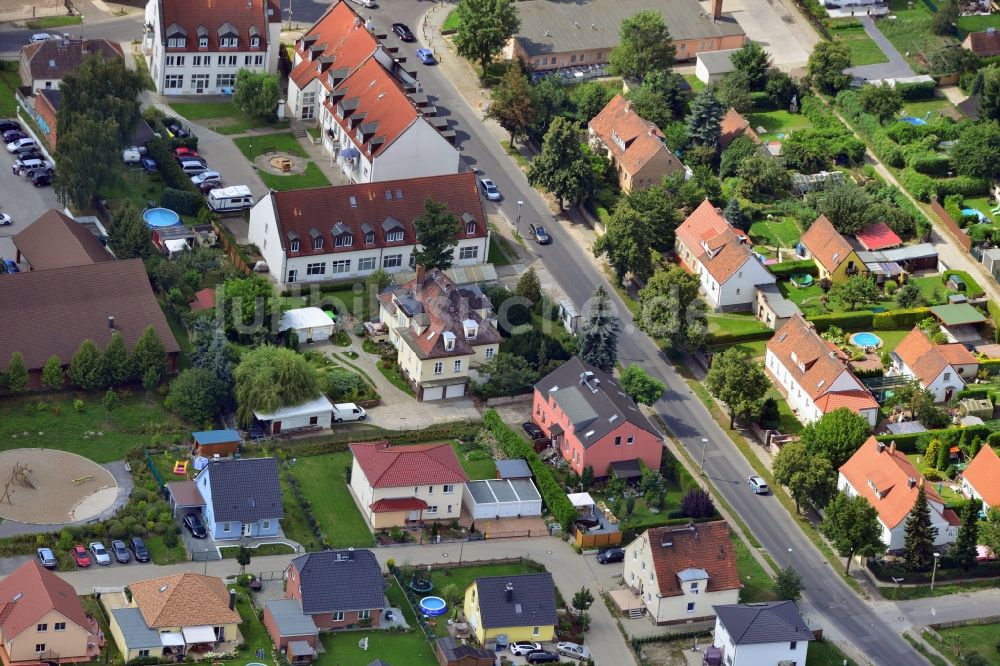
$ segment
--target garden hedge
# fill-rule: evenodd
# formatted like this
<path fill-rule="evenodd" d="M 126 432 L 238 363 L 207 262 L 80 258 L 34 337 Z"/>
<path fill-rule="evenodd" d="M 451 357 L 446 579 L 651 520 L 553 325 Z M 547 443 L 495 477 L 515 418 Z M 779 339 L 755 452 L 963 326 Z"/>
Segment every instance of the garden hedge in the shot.
<path fill-rule="evenodd" d="M 917 157 L 911 161 L 910 165 L 918 172 L 927 175 L 939 177 L 946 177 L 952 168 L 950 159 L 946 155 L 934 154 L 928 154 Z"/>
<path fill-rule="evenodd" d="M 183 215 L 197 215 L 201 209 L 205 206 L 204 198 L 198 193 L 168 187 L 162 191 L 160 199 L 160 205 Z"/>
<path fill-rule="evenodd" d="M 159 138 L 155 138 L 148 143 L 148 154 L 156 163 L 161 177 L 167 187 L 197 194 L 201 199 L 202 206 L 204 204 L 204 199 L 197 188 L 192 182 L 190 176 L 183 171 L 178 164 L 166 141 Z"/>
<path fill-rule="evenodd" d="M 930 309 L 926 307 L 904 309 L 888 311 L 874 314 L 872 321 L 872 328 L 876 330 L 885 330 L 906 329 L 911 328 L 927 317 L 931 316 Z"/>
<path fill-rule="evenodd" d="M 1000 343 L 1000 306 L 991 299 L 987 301 L 986 306 L 994 328 L 994 342 Z"/>
<path fill-rule="evenodd" d="M 818 268 L 813 260 L 809 259 L 805 260 L 801 260 L 782 262 L 767 267 L 773 275 L 778 278 L 788 277 L 799 274 L 808 274 L 815 277 L 818 276 Z"/>
<path fill-rule="evenodd" d="M 920 433 L 877 435 L 876 440 L 887 444 L 894 441 L 898 450 L 904 453 L 909 454 L 918 452 L 917 442 L 923 438 L 928 440 L 937 439 L 950 446 L 955 445 L 962 439 L 970 440 L 978 435 L 982 440 L 987 440 L 992 432 L 991 428 L 985 425 L 978 425 L 965 427 L 956 427 L 925 431 Z"/>
<path fill-rule="evenodd" d="M 728 346 L 740 343 L 771 339 L 774 334 L 774 330 L 769 329 L 760 331 L 750 331 L 734 333 L 725 331 L 709 334 L 708 344 L 711 346 Z"/>
<path fill-rule="evenodd" d="M 992 377 L 994 377 L 1000 373 L 1000 359 L 989 359 L 979 362 L 979 370 L 984 370 Z"/>
<path fill-rule="evenodd" d="M 854 331 L 863 329 L 872 328 L 873 319 L 876 314 L 870 311 L 859 311 L 857 312 L 844 312 L 819 315 L 808 317 L 808 320 L 815 325 L 817 332 L 822 333 L 832 326 L 838 327 L 846 331 Z"/>
<path fill-rule="evenodd" d="M 937 86 L 937 81 L 927 81 L 929 82 L 906 83 L 896 83 L 895 88 L 902 96 L 904 100 L 911 100 L 930 99 L 934 97 L 934 93 Z"/>
<path fill-rule="evenodd" d="M 559 484 L 553 477 L 550 468 L 541 459 L 530 444 L 523 439 L 501 419 L 495 410 L 489 409 L 483 415 L 484 426 L 493 434 L 503 452 L 510 458 L 522 458 L 526 460 L 534 475 L 537 486 L 547 508 L 560 523 L 564 532 L 568 533 L 577 515 L 576 510 Z"/>
<path fill-rule="evenodd" d="M 985 291 L 977 281 L 967 272 L 959 270 L 947 270 L 943 272 L 941 279 L 943 283 L 947 283 L 949 276 L 953 275 L 957 275 L 964 281 L 966 288 L 966 295 L 970 298 L 976 298 L 985 295 Z"/>
<path fill-rule="evenodd" d="M 890 138 L 886 132 L 879 130 L 872 135 L 872 142 L 874 151 L 876 155 L 881 161 L 889 166 L 896 168 L 902 168 L 905 164 L 903 154 L 898 144 Z"/>

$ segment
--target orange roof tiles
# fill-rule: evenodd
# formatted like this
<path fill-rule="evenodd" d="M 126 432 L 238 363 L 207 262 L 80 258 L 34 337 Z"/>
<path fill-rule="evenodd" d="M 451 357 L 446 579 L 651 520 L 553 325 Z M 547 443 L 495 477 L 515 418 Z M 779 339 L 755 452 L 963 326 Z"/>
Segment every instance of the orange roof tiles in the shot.
<path fill-rule="evenodd" d="M 740 589 L 742 585 L 733 550 L 728 524 L 724 521 L 715 521 L 691 526 L 650 528 L 647 532 L 652 558 L 661 597 L 678 596 L 683 594 L 678 577 L 679 572 L 692 568 L 704 570 L 709 575 L 706 592 Z"/>
<path fill-rule="evenodd" d="M 984 445 L 963 473 L 963 477 L 975 490 L 989 507 L 1000 507 L 1000 458 L 990 446 Z"/>
<path fill-rule="evenodd" d="M 978 364 L 976 358 L 960 344 L 935 345 L 919 327 L 915 326 L 911 332 L 903 339 L 895 349 L 895 353 L 925 387 L 930 384 L 936 379 L 951 365 Z"/>
<path fill-rule="evenodd" d="M 9 574 L 0 581 L 0 625 L 3 632 L 3 638 L 8 642 L 29 627 L 33 629 L 37 621 L 50 611 L 55 610 L 72 622 L 89 631 L 89 622 L 75 591 L 71 585 L 55 574 L 43 568 L 36 560 L 32 559 Z M 64 655 L 68 657 L 80 655 Z"/>
<path fill-rule="evenodd" d="M 750 138 L 754 143 L 761 144 L 761 140 L 756 133 L 750 126 L 749 122 L 738 112 L 734 108 L 730 108 L 723 117 L 720 124 L 720 146 L 723 150 L 734 140 L 742 134 Z"/>
<path fill-rule="evenodd" d="M 754 260 L 750 245 L 744 240 L 744 236 L 732 228 L 722 215 L 706 198 L 685 220 L 676 230 L 677 236 L 687 249 L 693 253 L 713 278 L 721 284 L 727 280 L 743 266 L 747 260 Z"/>
<path fill-rule="evenodd" d="M 882 522 L 891 529 L 896 527 L 909 513 L 918 494 L 917 486 L 910 487 L 909 478 L 921 483 L 921 477 L 905 454 L 890 447 L 882 445 L 872 435 L 839 470 L 850 484 L 857 494 L 863 496 L 877 511 Z M 930 482 L 923 482 L 928 500 L 942 504 L 941 499 Z"/>
<path fill-rule="evenodd" d="M 390 488 L 452 483 L 466 483 L 468 479 L 451 446 L 446 443 L 439 443 L 398 446 L 390 446 L 387 441 L 377 442 L 351 443 L 349 447 L 355 459 L 373 488 Z"/>
<path fill-rule="evenodd" d="M 161 33 L 165 47 L 170 28 L 175 25 L 181 28 L 186 39 L 184 48 L 166 47 L 166 53 L 187 52 L 216 52 L 221 50 L 220 40 L 230 25 L 236 33 L 238 41 L 236 47 L 230 49 L 235 53 L 256 52 L 266 52 L 268 44 L 268 24 L 275 21 L 274 6 L 265 0 L 204 0 L 200 1 L 182 0 L 159 0 L 162 10 Z M 199 28 L 208 40 L 208 48 L 199 48 Z M 250 47 L 251 36 L 258 36 L 258 47 Z"/>
<path fill-rule="evenodd" d="M 879 404 L 869 391 L 861 390 L 843 391 L 827 393 L 814 402 L 823 413 L 827 413 L 836 409 L 843 408 L 850 409 L 853 413 L 858 413 L 862 410 L 869 409 L 878 409 Z"/>
<path fill-rule="evenodd" d="M 147 625 L 152 629 L 172 627 L 236 624 L 240 622 L 240 615 L 234 610 L 229 608 L 229 592 L 220 578 L 188 572 L 178 574 L 137 582 L 130 584 L 134 604 L 140 611 Z"/>
<path fill-rule="evenodd" d="M 1000 33 L 987 31 L 970 32 L 962 43 L 963 47 L 971 51 L 976 55 L 980 57 L 991 56 L 1000 54 Z"/>
<path fill-rule="evenodd" d="M 864 228 L 855 235 L 858 241 L 866 250 L 871 251 L 897 247 L 903 243 L 900 238 L 885 222 L 878 222 Z"/>
<path fill-rule="evenodd" d="M 834 227 L 831 221 L 824 215 L 820 215 L 802 236 L 800 241 L 812 255 L 827 271 L 834 272 L 837 268 L 853 250 L 850 244 Z"/>
<path fill-rule="evenodd" d="M 665 144 L 664 134 L 656 124 L 641 117 L 631 107 L 631 102 L 620 95 L 616 95 L 587 125 L 601 140 L 611 153 L 618 164 L 629 174 L 635 174 L 655 158 L 665 160 L 671 173 L 683 170 L 684 166 Z"/>
<path fill-rule="evenodd" d="M 301 59 L 290 74 L 290 78 L 300 90 L 328 71 L 342 71 L 342 79 L 361 64 L 379 48 L 379 41 L 366 29 L 363 21 L 346 2 L 338 1 L 295 43 L 295 52 Z M 329 83 L 324 76 L 322 81 L 325 88 L 330 89 Z"/>

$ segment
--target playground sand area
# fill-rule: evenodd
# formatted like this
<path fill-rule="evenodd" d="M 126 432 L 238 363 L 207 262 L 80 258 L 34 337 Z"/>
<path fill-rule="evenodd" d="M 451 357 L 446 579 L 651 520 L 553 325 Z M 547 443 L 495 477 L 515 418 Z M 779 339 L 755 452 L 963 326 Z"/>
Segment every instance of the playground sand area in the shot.
<path fill-rule="evenodd" d="M 0 452 L 0 518 L 31 524 L 57 524 L 78 522 L 93 518 L 114 505 L 118 492 L 118 486 L 111 472 L 95 462 L 73 453 L 50 449 L 15 449 Z"/>

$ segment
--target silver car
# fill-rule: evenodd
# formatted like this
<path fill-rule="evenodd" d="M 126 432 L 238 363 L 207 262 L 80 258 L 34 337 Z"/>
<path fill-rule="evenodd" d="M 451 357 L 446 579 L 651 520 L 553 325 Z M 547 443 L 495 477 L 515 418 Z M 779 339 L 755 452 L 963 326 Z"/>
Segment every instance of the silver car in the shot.
<path fill-rule="evenodd" d="M 97 564 L 103 566 L 111 565 L 111 558 L 109 553 L 101 542 L 90 542 L 89 548 Z"/>
<path fill-rule="evenodd" d="M 53 569 L 58 566 L 58 562 L 52 550 L 46 547 L 37 548 L 37 557 L 41 565 L 46 568 Z"/>
<path fill-rule="evenodd" d="M 591 654 L 588 648 L 582 645 L 571 642 L 559 642 L 556 646 L 557 653 L 563 656 L 566 656 L 581 660 L 588 660 L 591 658 Z"/>

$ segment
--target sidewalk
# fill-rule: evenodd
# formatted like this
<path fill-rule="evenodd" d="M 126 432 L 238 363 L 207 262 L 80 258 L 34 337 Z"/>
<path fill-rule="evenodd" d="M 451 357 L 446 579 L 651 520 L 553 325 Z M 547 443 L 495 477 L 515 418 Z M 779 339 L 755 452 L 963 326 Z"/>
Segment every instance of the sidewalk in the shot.
<path fill-rule="evenodd" d="M 298 141 L 308 156 L 324 174 L 332 186 L 337 186 L 350 184 L 350 180 L 332 159 L 332 155 L 324 155 L 322 145 L 314 143 L 312 138 L 307 131 L 304 137 L 298 137 Z M 308 121 L 291 120 L 291 131 L 305 131 L 309 128 L 316 129 Z"/>

